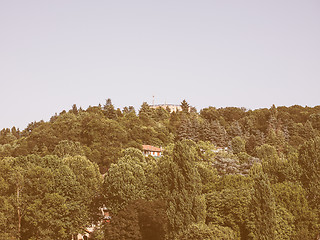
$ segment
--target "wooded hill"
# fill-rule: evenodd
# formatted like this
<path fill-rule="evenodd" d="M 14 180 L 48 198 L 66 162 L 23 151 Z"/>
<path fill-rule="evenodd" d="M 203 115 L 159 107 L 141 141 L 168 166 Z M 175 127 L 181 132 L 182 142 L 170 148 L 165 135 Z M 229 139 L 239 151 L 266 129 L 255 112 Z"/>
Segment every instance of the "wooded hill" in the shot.
<path fill-rule="evenodd" d="M 153 109 L 144 102 L 137 113 L 133 107 L 126 107 L 122 110 L 116 109 L 109 98 L 105 104 L 83 110 L 75 105 L 69 110 L 55 115 L 47 122 L 42 121 L 30 123 L 22 132 L 14 127 L 0 130 L 0 233 L 7 239 L 70 239 L 71 235 L 82 231 L 88 224 L 99 221 L 99 207 L 104 205 L 111 209 L 112 223 L 104 224 L 91 235 L 92 239 L 300 239 L 314 239 L 319 234 L 320 208 L 320 106 L 312 107 L 297 106 L 250 110 L 234 107 L 220 108 L 210 107 L 197 111 L 184 100 L 181 104 L 182 111 L 174 112 L 161 108 Z M 141 152 L 143 144 L 165 148 L 163 156 L 158 159 L 144 156 Z"/>

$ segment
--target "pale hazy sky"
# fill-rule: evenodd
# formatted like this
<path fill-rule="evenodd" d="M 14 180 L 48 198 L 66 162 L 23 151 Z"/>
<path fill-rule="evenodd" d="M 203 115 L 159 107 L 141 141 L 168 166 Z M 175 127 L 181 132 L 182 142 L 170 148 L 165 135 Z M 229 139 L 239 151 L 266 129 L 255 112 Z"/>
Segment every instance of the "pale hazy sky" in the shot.
<path fill-rule="evenodd" d="M 64 109 L 69 110 L 74 103 L 84 108 L 104 103 L 106 98 L 111 98 L 115 106 L 122 108 L 131 105 L 138 109 L 144 100 L 151 104 L 153 94 L 157 103 L 180 103 L 184 98 L 199 110 L 209 106 L 221 107 L 232 106 L 245 107 L 251 109 L 270 107 L 273 103 L 277 106 L 306 105 L 311 106 L 320 105 L 320 0 L 314 0 L 229 0 L 192 0 L 163 0 L 159 1 L 123 0 L 88 1 L 80 0 L 19 0 L 0 0 L 0 102 L 1 106 L 0 129 L 14 126 L 24 128 L 32 121 L 49 120 L 50 116 L 60 112 Z"/>

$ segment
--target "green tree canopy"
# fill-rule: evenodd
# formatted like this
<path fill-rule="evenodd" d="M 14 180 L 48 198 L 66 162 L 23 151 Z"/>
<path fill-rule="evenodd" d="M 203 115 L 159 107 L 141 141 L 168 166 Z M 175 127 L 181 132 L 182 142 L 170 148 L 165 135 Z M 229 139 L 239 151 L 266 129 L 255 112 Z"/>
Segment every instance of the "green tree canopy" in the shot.
<path fill-rule="evenodd" d="M 187 228 L 186 227 L 192 223 L 203 222 L 205 217 L 205 201 L 204 196 L 201 196 L 202 189 L 201 188 L 201 178 L 195 166 L 195 158 L 197 157 L 196 146 L 192 141 L 185 140 L 176 143 L 171 154 L 164 157 L 160 163 L 160 176 L 164 191 L 164 196 L 167 203 L 167 211 L 169 223 L 169 230 L 172 236 L 173 235 Z"/>
<path fill-rule="evenodd" d="M 64 159 L 53 156 L 40 157 L 35 155 L 29 155 L 25 157 L 11 158 L 1 159 L 2 170 L 7 169 L 6 175 L 6 179 L 0 179 L 4 182 L 0 199 L 4 204 L 0 211 L 0 217 L 6 213 L 6 221 L 0 227 L 1 234 L 22 240 L 27 239 L 68 239 L 73 234 L 78 232 L 90 222 L 90 215 L 94 210 L 90 209 L 90 205 L 100 188 L 101 178 L 97 167 L 84 157 L 71 157 Z"/>

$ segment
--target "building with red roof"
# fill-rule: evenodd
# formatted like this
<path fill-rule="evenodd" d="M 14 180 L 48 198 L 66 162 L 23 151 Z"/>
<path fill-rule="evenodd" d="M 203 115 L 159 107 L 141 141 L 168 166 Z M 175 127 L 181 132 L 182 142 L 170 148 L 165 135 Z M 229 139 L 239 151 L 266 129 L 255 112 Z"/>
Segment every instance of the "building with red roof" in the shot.
<path fill-rule="evenodd" d="M 154 157 L 160 157 L 162 154 L 162 148 L 155 147 L 150 145 L 142 145 L 143 149 L 143 153 L 145 156 L 149 156 L 150 155 Z"/>

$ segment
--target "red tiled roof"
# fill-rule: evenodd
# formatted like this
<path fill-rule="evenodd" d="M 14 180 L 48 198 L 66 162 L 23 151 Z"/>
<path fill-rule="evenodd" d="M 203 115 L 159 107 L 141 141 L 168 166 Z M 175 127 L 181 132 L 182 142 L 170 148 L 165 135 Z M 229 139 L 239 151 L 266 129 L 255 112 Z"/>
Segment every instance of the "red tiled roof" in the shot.
<path fill-rule="evenodd" d="M 143 146 L 143 150 L 148 151 L 158 152 L 162 152 L 162 150 L 163 149 L 159 148 L 149 145 L 141 145 Z"/>

